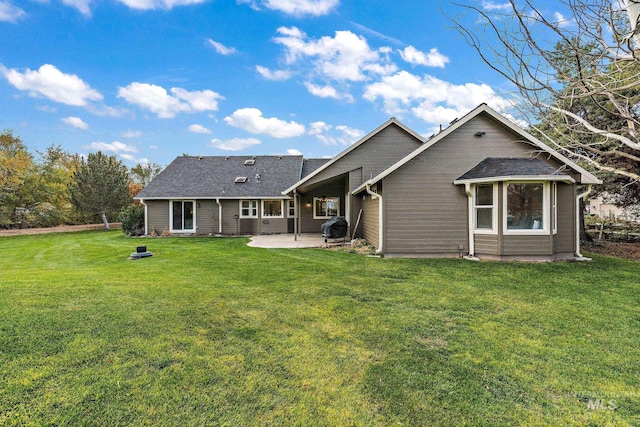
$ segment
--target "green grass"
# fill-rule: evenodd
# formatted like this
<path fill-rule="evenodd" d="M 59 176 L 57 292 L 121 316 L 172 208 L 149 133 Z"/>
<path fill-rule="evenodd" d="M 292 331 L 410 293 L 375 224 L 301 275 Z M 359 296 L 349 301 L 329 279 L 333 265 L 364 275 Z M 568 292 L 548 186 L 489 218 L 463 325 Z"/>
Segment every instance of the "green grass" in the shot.
<path fill-rule="evenodd" d="M 244 238 L 130 239 L 115 231 L 0 238 L 0 425 L 304 425 L 457 425 L 640 425 L 640 276 L 637 262 L 597 256 L 593 263 L 503 263 L 450 260 L 379 259 L 318 249 L 271 250 L 246 247 Z M 138 244 L 146 244 L 155 257 L 134 261 L 127 259 Z"/>

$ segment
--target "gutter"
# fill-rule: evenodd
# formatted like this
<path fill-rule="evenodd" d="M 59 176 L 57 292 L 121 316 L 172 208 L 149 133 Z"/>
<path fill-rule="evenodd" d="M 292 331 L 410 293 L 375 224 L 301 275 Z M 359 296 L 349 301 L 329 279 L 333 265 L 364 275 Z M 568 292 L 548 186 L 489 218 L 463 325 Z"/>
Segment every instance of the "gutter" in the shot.
<path fill-rule="evenodd" d="M 480 260 L 475 256 L 474 227 L 474 214 L 473 195 L 470 182 L 465 182 L 465 191 L 468 197 L 468 219 L 469 251 L 469 255 L 463 258 L 470 260 L 477 261 Z"/>
<path fill-rule="evenodd" d="M 384 223 L 383 218 L 383 200 L 382 196 L 372 191 L 370 187 L 373 184 L 370 180 L 365 183 L 366 187 L 365 188 L 367 193 L 372 196 L 372 198 L 379 200 L 379 226 L 379 240 L 378 249 L 376 250 L 376 254 L 382 254 L 383 250 L 383 231 L 384 231 L 383 227 Z"/>
<path fill-rule="evenodd" d="M 583 256 L 580 252 L 580 216 L 583 212 L 580 212 L 580 200 L 588 195 L 592 190 L 592 185 L 587 183 L 587 187 L 586 191 L 576 196 L 576 244 L 575 259 L 578 261 L 591 261 L 591 259 Z"/>
<path fill-rule="evenodd" d="M 218 234 L 221 235 L 222 235 L 223 227 L 223 219 L 222 217 L 223 209 L 222 205 L 220 201 L 220 198 L 217 198 L 215 199 L 218 206 L 219 219 L 218 230 Z"/>
<path fill-rule="evenodd" d="M 148 221 L 147 206 L 144 202 L 144 199 L 139 199 L 140 203 L 144 206 L 144 232 L 145 236 L 148 235 Z"/>

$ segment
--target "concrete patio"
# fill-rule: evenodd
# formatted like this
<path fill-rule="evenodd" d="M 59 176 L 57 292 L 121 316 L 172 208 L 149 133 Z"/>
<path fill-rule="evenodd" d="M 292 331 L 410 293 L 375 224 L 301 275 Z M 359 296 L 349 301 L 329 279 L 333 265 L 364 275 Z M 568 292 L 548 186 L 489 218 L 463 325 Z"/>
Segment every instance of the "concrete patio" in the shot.
<path fill-rule="evenodd" d="M 319 234 L 309 233 L 298 235 L 296 240 L 293 234 L 283 234 L 261 235 L 253 236 L 247 246 L 265 248 L 320 248 L 325 246 L 324 238 Z M 334 239 L 329 239 L 330 246 L 334 243 Z M 338 242 L 342 242 L 343 239 L 338 239 Z"/>

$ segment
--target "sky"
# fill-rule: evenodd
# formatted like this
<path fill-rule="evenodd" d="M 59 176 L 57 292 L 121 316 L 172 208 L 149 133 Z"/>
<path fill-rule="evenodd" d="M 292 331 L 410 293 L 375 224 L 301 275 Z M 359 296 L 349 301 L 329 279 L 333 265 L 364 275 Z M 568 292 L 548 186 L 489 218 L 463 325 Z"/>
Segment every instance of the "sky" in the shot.
<path fill-rule="evenodd" d="M 72 153 L 104 152 L 116 156 L 128 166 L 153 162 L 164 166 L 180 155 L 303 155 L 308 158 L 332 157 L 394 116 L 417 133 L 427 136 L 484 102 L 501 111 L 509 105 L 506 82 L 486 65 L 458 33 L 445 15 L 454 16 L 460 11 L 446 1 L 412 0 L 67 0 L 0 0 L 0 130 L 10 129 L 34 152 L 55 144 Z M 499 1 L 465 0 L 491 11 L 505 7 Z"/>

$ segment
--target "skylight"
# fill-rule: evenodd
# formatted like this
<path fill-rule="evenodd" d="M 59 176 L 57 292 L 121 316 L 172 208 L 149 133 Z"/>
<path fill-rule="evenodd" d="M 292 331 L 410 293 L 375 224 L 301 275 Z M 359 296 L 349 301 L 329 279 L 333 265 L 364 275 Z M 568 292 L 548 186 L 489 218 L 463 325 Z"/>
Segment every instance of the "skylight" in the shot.
<path fill-rule="evenodd" d="M 240 177 L 236 177 L 234 182 L 237 183 L 245 183 L 247 181 L 247 177 L 245 176 L 238 176 Z"/>
<path fill-rule="evenodd" d="M 250 166 L 248 165 L 254 165 L 255 163 L 255 159 L 248 159 L 244 161 L 244 165 Z"/>

